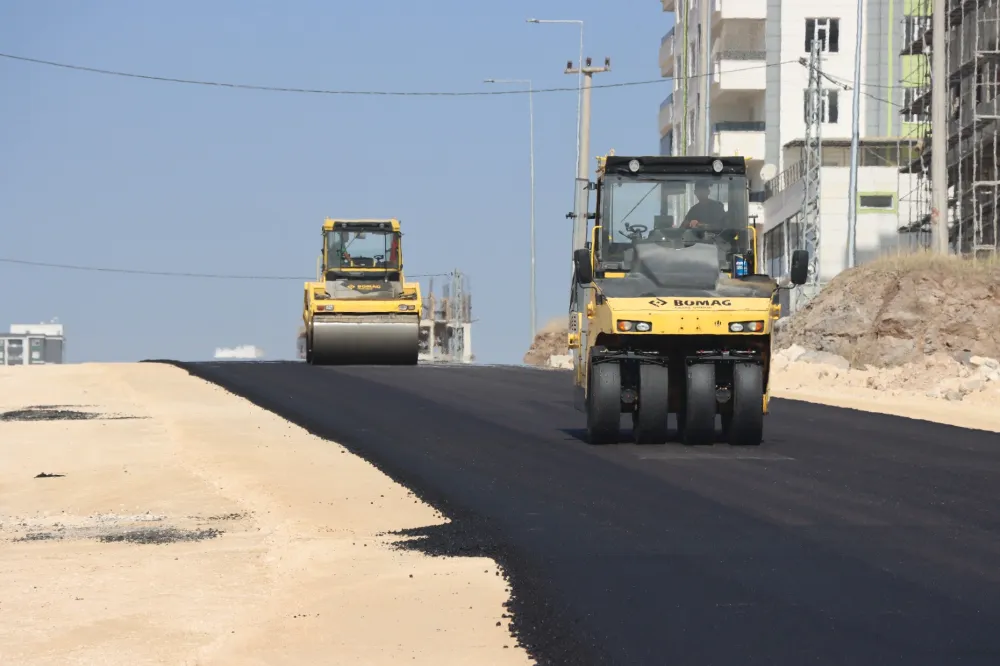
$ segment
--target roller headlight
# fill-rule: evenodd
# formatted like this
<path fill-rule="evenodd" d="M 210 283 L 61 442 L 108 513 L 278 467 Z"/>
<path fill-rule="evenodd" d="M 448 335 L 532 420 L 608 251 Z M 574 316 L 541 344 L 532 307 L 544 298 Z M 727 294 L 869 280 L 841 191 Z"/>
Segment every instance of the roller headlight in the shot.
<path fill-rule="evenodd" d="M 733 322 L 729 324 L 729 331 L 736 333 L 748 332 L 755 333 L 764 331 L 764 321 L 748 321 L 746 322 Z"/>
<path fill-rule="evenodd" d="M 398 310 L 403 311 L 410 311 L 415 310 L 415 305 L 411 304 L 401 304 L 398 306 Z"/>
<path fill-rule="evenodd" d="M 620 332 L 649 332 L 651 329 L 651 324 L 648 322 L 624 320 L 618 320 L 617 325 L 617 330 Z"/>
<path fill-rule="evenodd" d="M 722 161 L 717 159 L 713 161 L 712 166 L 714 173 L 721 173 L 723 170 L 723 165 Z"/>

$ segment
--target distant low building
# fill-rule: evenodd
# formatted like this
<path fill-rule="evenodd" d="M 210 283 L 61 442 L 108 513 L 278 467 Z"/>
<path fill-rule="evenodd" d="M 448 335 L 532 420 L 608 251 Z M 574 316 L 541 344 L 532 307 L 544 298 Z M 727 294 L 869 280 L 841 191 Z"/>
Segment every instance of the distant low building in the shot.
<path fill-rule="evenodd" d="M 8 333 L 0 335 L 0 365 L 26 365 L 61 364 L 65 362 L 65 341 L 63 325 L 56 323 L 42 323 L 38 324 L 12 324 Z"/>
<path fill-rule="evenodd" d="M 264 351 L 256 346 L 250 345 L 242 345 L 231 348 L 216 348 L 213 358 L 220 359 L 226 358 L 231 359 L 256 359 L 264 357 Z"/>

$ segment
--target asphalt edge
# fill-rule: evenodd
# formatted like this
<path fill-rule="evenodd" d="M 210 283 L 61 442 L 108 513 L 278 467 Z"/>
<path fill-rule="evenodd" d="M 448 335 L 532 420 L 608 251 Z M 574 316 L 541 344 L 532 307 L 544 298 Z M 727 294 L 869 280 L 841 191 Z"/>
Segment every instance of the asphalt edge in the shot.
<path fill-rule="evenodd" d="M 349 435 L 343 436 L 328 426 L 299 415 L 283 413 L 262 396 L 218 382 L 204 367 L 212 362 L 189 362 L 170 359 L 145 359 L 139 362 L 174 366 L 235 396 L 245 400 L 302 428 L 314 436 L 338 444 L 370 464 L 449 520 L 446 524 L 390 533 L 399 540 L 392 546 L 402 550 L 416 550 L 433 557 L 487 557 L 495 563 L 507 584 L 509 599 L 503 604 L 510 621 L 510 635 L 538 666 L 602 666 L 614 661 L 593 642 L 585 640 L 576 628 L 576 621 L 566 617 L 547 602 L 547 597 L 532 570 L 503 540 L 496 528 L 479 515 L 455 506 L 439 493 L 408 478 L 406 472 L 358 447 Z"/>

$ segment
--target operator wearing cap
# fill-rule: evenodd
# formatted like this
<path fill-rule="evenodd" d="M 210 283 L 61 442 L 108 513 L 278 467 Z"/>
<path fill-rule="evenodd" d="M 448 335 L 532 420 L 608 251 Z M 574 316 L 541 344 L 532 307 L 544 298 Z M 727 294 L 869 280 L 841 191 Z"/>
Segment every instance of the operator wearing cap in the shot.
<path fill-rule="evenodd" d="M 695 194 L 698 200 L 689 210 L 680 226 L 681 229 L 688 229 L 721 228 L 725 225 L 726 211 L 722 203 L 709 198 L 710 186 L 707 182 L 702 181 L 695 184 Z"/>

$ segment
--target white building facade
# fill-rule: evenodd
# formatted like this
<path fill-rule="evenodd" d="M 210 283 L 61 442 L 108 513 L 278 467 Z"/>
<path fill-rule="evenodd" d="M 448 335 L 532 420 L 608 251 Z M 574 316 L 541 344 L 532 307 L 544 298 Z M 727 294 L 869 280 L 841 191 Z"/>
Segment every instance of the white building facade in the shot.
<path fill-rule="evenodd" d="M 675 13 L 675 25 L 661 41 L 659 61 L 662 76 L 673 79 L 673 91 L 660 106 L 659 121 L 661 155 L 705 154 L 704 88 L 706 76 L 710 84 L 708 114 L 711 154 L 743 155 L 747 160 L 751 186 L 752 214 L 758 215 L 758 228 L 764 231 L 773 276 L 787 275 L 787 241 L 777 250 L 779 237 L 795 243 L 803 195 L 803 142 L 806 132 L 809 74 L 808 63 L 813 40 L 820 41 L 822 81 L 821 134 L 823 145 L 820 200 L 821 248 L 820 282 L 825 282 L 847 266 L 847 201 L 852 85 L 854 74 L 857 0 L 661 0 L 663 11 Z M 910 161 L 911 142 L 903 137 L 907 130 L 899 113 L 904 97 L 904 65 L 913 67 L 898 54 L 908 37 L 906 18 L 913 0 L 866 0 L 861 61 L 862 87 L 860 126 L 863 139 L 859 171 L 858 262 L 872 257 L 899 242 L 897 230 L 908 201 L 900 201 L 900 191 L 913 196 L 912 178 L 899 175 L 899 164 Z M 710 58 L 704 58 L 705 34 L 710 41 Z M 708 10 L 708 30 L 701 24 Z"/>

